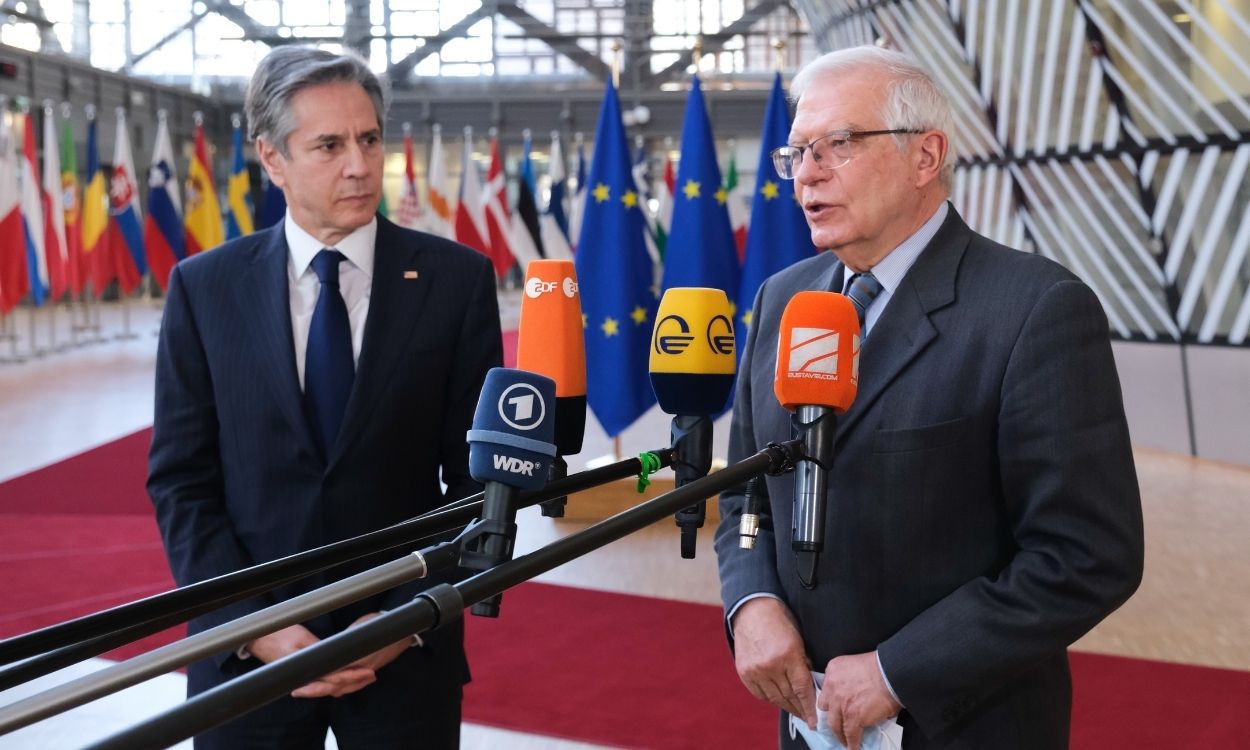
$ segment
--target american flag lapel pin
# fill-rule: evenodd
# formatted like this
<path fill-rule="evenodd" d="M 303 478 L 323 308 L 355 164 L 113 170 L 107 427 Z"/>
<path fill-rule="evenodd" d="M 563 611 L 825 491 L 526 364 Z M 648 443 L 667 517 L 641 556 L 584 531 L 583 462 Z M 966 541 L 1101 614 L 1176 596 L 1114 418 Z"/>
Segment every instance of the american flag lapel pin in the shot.
<path fill-rule="evenodd" d="M 415 280 L 419 278 L 419 273 L 415 270 L 407 270 L 403 272 L 403 278 L 406 280 Z"/>

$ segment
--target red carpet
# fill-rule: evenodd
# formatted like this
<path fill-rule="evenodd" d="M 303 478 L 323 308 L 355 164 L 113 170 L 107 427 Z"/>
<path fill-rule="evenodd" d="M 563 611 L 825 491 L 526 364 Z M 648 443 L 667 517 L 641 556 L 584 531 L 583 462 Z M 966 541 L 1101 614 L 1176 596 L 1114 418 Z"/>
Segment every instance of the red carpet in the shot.
<path fill-rule="evenodd" d="M 771 747 L 776 715 L 750 698 L 734 675 L 721 630 L 720 611 L 716 607 L 530 583 L 505 594 L 500 620 L 468 617 L 470 659 L 475 679 L 466 692 L 465 718 L 471 722 L 628 748 Z M 0 586 L 7 603 L 0 615 L 0 637 L 7 637 L 164 590 L 171 584 L 143 485 L 148 432 L 143 431 L 62 462 L 0 484 Z M 1074 652 L 1073 749 L 1250 747 L 1250 672 L 1216 669 Z M 112 653 L 122 659 L 177 637 L 170 631 Z"/>

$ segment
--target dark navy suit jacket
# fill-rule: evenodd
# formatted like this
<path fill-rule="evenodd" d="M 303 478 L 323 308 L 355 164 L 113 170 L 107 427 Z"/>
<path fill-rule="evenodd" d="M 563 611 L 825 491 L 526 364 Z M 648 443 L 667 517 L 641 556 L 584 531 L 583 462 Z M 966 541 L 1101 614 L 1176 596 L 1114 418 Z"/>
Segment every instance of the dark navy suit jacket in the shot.
<path fill-rule="evenodd" d="M 370 303 L 352 391 L 337 442 L 324 460 L 313 439 L 297 375 L 289 307 L 288 254 L 282 223 L 185 260 L 171 274 L 157 358 L 155 415 L 148 484 L 175 581 L 185 585 L 394 524 L 481 489 L 468 475 L 466 435 L 487 369 L 501 364 L 502 348 L 494 275 L 486 257 L 448 240 L 403 229 L 379 216 Z M 430 634 L 419 654 L 397 660 L 379 673 L 379 684 L 394 678 L 395 670 L 421 670 L 420 680 L 468 681 L 460 628 Z M 393 553 L 338 568 L 196 618 L 189 629 L 195 633 L 399 556 Z M 426 581 L 406 585 L 305 623 L 320 638 L 339 632 L 363 613 L 397 607 L 431 584 Z M 199 692 L 257 664 L 226 654 L 191 667 L 190 691 Z"/>
<path fill-rule="evenodd" d="M 878 650 L 882 665 L 904 706 L 905 748 L 1066 748 L 1071 694 L 1066 648 L 1127 598 L 1141 581 L 1143 550 L 1140 498 L 1105 315 L 1090 288 L 1048 259 L 1008 249 L 972 232 L 953 210 L 892 295 L 861 350 L 857 398 L 838 424 L 817 587 L 807 591 L 799 584 L 791 544 L 793 473 L 766 480 L 774 531 L 761 533 L 756 550 L 738 550 L 737 530 L 743 502 L 742 492 L 724 493 L 716 542 L 726 608 L 755 591 L 778 595 L 796 616 L 813 668 L 821 672 L 832 657 Z M 733 462 L 791 434 L 790 420 L 773 395 L 779 318 L 793 294 L 806 289 L 841 291 L 844 269 L 832 253 L 823 253 L 771 277 L 759 291 L 739 376 L 729 459 Z"/>

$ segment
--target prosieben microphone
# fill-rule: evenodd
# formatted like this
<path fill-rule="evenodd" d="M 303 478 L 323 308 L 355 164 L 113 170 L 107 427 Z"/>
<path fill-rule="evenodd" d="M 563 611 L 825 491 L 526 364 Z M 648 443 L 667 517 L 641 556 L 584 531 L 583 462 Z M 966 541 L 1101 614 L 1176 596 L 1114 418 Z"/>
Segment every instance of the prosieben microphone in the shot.
<path fill-rule="evenodd" d="M 672 429 L 673 467 L 678 487 L 705 476 L 710 468 L 712 456 L 712 417 L 724 409 L 732 392 L 736 370 L 735 339 L 731 305 L 723 290 L 708 288 L 671 288 L 664 295 L 658 309 L 652 339 L 649 368 L 652 385 L 662 411 L 674 415 Z M 681 556 L 688 559 L 695 558 L 695 535 L 705 522 L 705 501 L 677 513 L 676 520 L 681 532 Z"/>
<path fill-rule="evenodd" d="M 556 394 L 554 410 L 556 455 L 552 463 L 551 481 L 567 476 L 567 466 L 563 457 L 579 453 L 582 448 L 586 417 L 586 371 L 585 340 L 576 271 L 572 260 L 533 260 L 528 265 L 520 311 L 517 347 L 517 365 L 519 369 L 547 376 L 555 382 Z M 562 517 L 567 498 L 561 497 L 541 503 L 543 516 Z"/>
<path fill-rule="evenodd" d="M 833 464 L 836 416 L 849 408 L 857 393 L 860 328 L 853 304 L 841 294 L 819 291 L 803 291 L 793 296 L 783 313 L 779 330 L 775 393 L 782 407 L 792 412 L 793 437 L 802 439 L 802 459 L 796 467 L 792 537 L 800 580 L 805 587 L 814 587 L 818 555 L 822 551 L 828 473 Z"/>
<path fill-rule="evenodd" d="M 468 542 L 462 554 L 461 567 L 484 570 L 511 559 L 516 532 L 515 518 L 518 495 L 521 490 L 537 490 L 545 485 L 556 448 L 553 442 L 555 383 L 548 377 L 516 369 L 492 368 L 487 374 L 467 438 L 470 447 L 469 468 L 471 476 L 485 486 L 482 520 L 478 535 Z M 496 596 L 473 606 L 473 614 L 498 617 L 500 597 Z"/>

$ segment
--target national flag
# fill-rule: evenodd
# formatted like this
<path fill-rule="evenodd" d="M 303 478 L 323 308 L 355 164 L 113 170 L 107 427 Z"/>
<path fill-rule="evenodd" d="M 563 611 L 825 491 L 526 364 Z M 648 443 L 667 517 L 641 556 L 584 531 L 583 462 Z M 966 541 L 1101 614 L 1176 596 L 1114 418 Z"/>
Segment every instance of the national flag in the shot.
<path fill-rule="evenodd" d="M 659 195 L 656 225 L 657 247 L 662 257 L 666 249 L 668 236 L 671 232 L 674 198 L 675 170 L 671 154 L 671 140 L 666 137 L 665 160 L 665 166 L 661 190 Z"/>
<path fill-rule="evenodd" d="M 772 162 L 770 151 L 789 142 L 790 119 L 780 74 L 776 74 L 767 106 L 760 141 L 760 151 L 755 189 L 752 195 L 751 221 L 746 242 L 741 286 L 737 298 L 736 326 L 739 341 L 744 341 L 749 327 L 756 293 L 765 279 L 783 269 L 818 252 L 811 242 L 810 231 L 801 208 L 794 198 L 793 181 L 779 179 Z"/>
<path fill-rule="evenodd" d="M 186 255 L 190 256 L 216 247 L 224 241 L 222 214 L 212 175 L 212 168 L 202 122 L 197 115 L 194 136 L 194 153 L 189 168 L 186 184 L 186 208 L 184 218 Z"/>
<path fill-rule="evenodd" d="M 21 170 L 16 149 L 16 135 L 9 124 L 9 119 L 0 117 L 0 313 L 9 314 L 29 292 L 30 282 L 27 267 L 26 243 L 21 212 L 21 194 L 18 177 Z M 7 108 L 7 101 L 0 97 L 0 109 Z"/>
<path fill-rule="evenodd" d="M 250 179 L 244 156 L 243 133 L 240 114 L 232 114 L 232 165 L 227 187 L 226 239 L 231 239 L 250 234 L 254 231 L 254 210 L 252 205 Z"/>
<path fill-rule="evenodd" d="M 502 277 L 517 263 L 519 248 L 515 247 L 513 241 L 512 222 L 507 202 L 506 177 L 500 155 L 497 138 L 491 138 L 491 161 L 482 198 L 486 224 L 488 231 L 489 254 L 495 267 L 497 276 Z M 521 259 L 524 264 L 534 258 L 526 257 Z"/>
<path fill-rule="evenodd" d="M 435 124 L 432 128 L 432 139 L 429 154 L 428 177 L 427 184 L 428 188 L 427 197 L 428 209 L 425 213 L 425 229 L 430 233 L 449 238 L 455 238 L 456 211 L 453 207 L 449 184 L 446 173 L 445 158 L 442 152 L 441 125 Z"/>
<path fill-rule="evenodd" d="M 138 186 L 124 109 L 118 107 L 117 112 L 117 129 L 112 179 L 110 186 L 110 248 L 122 293 L 129 295 L 138 287 L 147 270 L 143 240 L 143 222 L 140 207 Z"/>
<path fill-rule="evenodd" d="M 727 194 L 723 187 L 711 129 L 698 76 L 693 78 L 685 111 L 671 231 L 667 241 L 662 289 L 678 287 L 703 287 L 721 289 L 733 301 L 740 288 L 740 270 L 726 206 Z"/>
<path fill-rule="evenodd" d="M 285 196 L 281 188 L 270 179 L 267 171 L 261 169 L 263 191 L 261 201 L 261 205 L 257 219 L 257 229 L 263 229 L 274 225 L 283 220 L 286 212 L 286 205 Z"/>
<path fill-rule="evenodd" d="M 173 150 L 169 133 L 165 111 L 161 110 L 158 115 L 158 128 L 148 176 L 148 212 L 144 226 L 144 243 L 152 276 L 163 291 L 167 288 L 168 280 L 174 264 L 185 257 L 185 240 L 181 215 L 182 207 L 175 167 Z"/>
<path fill-rule="evenodd" d="M 107 180 L 99 160 L 98 143 L 98 124 L 93 107 L 88 107 L 87 173 L 88 181 L 83 195 L 82 218 L 81 222 L 83 242 L 82 253 L 84 274 L 91 282 L 97 299 L 102 295 L 105 288 L 114 277 L 114 269 L 109 250 L 109 200 Z"/>
<path fill-rule="evenodd" d="M 45 101 L 42 137 L 44 154 L 41 195 L 41 205 L 44 222 L 43 230 L 52 301 L 60 301 L 72 287 L 71 269 L 67 246 L 59 148 L 57 138 L 55 113 L 50 101 Z"/>
<path fill-rule="evenodd" d="M 63 110 L 63 117 L 60 147 L 61 184 L 68 267 L 69 288 L 74 298 L 81 298 L 88 278 L 83 256 L 82 201 L 82 193 L 77 170 L 76 150 L 71 119 L 67 110 Z"/>
<path fill-rule="evenodd" d="M 570 208 L 568 232 L 573 251 L 576 252 L 578 242 L 580 238 L 582 223 L 586 201 L 587 161 L 585 157 L 584 141 L 581 133 L 577 133 L 575 137 L 576 145 L 576 163 L 575 167 L 576 185 L 570 203 Z"/>
<path fill-rule="evenodd" d="M 552 142 L 549 163 L 550 194 L 547 207 L 540 218 L 540 226 L 543 247 L 547 257 L 558 259 L 573 259 L 568 233 L 568 220 L 565 207 L 567 184 L 562 148 L 558 131 L 552 131 Z"/>
<path fill-rule="evenodd" d="M 596 130 L 593 162 L 584 184 L 587 200 L 575 261 L 584 313 L 587 361 L 595 364 L 587 370 L 587 396 L 589 406 L 609 436 L 616 436 L 656 403 L 648 373 L 650 337 L 658 303 L 653 284 L 653 266 L 645 246 L 645 225 L 631 172 L 631 159 L 615 87 L 608 83 Z"/>
<path fill-rule="evenodd" d="M 730 158 L 724 186 L 727 194 L 727 206 L 731 225 L 734 235 L 738 258 L 740 264 L 743 259 L 749 223 L 749 200 L 740 187 L 738 173 L 736 165 L 736 153 L 731 144 Z"/>
<path fill-rule="evenodd" d="M 49 281 L 42 199 L 35 141 L 33 116 L 29 112 L 22 114 L 24 148 L 20 166 L 21 211 L 32 300 L 35 305 L 41 305 L 49 292 Z"/>
<path fill-rule="evenodd" d="M 635 137 L 636 155 L 631 171 L 635 186 L 638 193 L 643 217 L 647 227 L 647 246 L 655 264 L 658 268 L 662 262 L 662 256 L 659 249 L 658 241 L 658 229 L 656 218 L 651 211 L 649 203 L 651 194 L 648 156 L 645 147 L 645 139 L 639 135 Z"/>
<path fill-rule="evenodd" d="M 464 131 L 464 141 L 460 192 L 455 217 L 455 239 L 462 244 L 477 250 L 490 258 L 491 254 L 488 246 L 485 212 L 483 206 L 479 171 L 472 154 L 472 128 L 466 127 Z"/>
<path fill-rule="evenodd" d="M 403 138 L 405 162 L 405 171 L 401 186 L 401 195 L 395 217 L 395 222 L 400 225 L 411 229 L 421 229 L 423 225 L 423 218 L 415 181 L 415 175 L 413 161 L 413 141 L 410 123 L 404 122 L 403 127 Z"/>
<path fill-rule="evenodd" d="M 517 248 L 524 254 L 531 252 L 537 257 L 546 257 L 539 224 L 539 217 L 536 200 L 537 191 L 531 155 L 532 143 L 530 131 L 524 130 L 523 155 L 519 168 L 518 197 L 512 219 L 513 229 L 513 246 Z"/>

